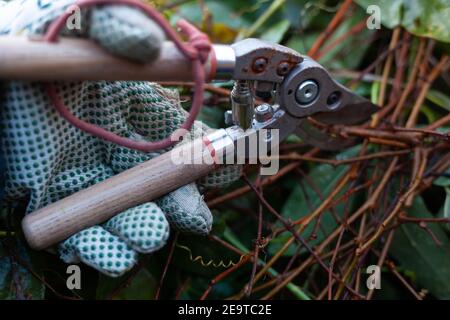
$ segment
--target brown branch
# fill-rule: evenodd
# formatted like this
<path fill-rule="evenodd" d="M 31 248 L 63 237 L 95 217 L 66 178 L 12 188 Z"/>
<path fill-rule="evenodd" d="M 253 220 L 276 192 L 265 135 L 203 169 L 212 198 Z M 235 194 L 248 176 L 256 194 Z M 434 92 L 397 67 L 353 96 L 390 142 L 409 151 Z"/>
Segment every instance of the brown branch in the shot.
<path fill-rule="evenodd" d="M 172 242 L 168 257 L 162 274 L 159 282 L 157 290 L 155 296 L 155 300 L 158 300 L 160 296 L 160 293 L 164 280 L 170 264 L 172 260 L 173 255 L 176 244 L 178 238 L 179 232 L 176 232 L 176 233 Z"/>
<path fill-rule="evenodd" d="M 413 107 L 407 122 L 406 125 L 407 128 L 412 128 L 415 124 L 421 107 L 424 101 L 429 90 L 431 85 L 439 75 L 443 71 L 448 68 L 449 56 L 445 55 L 440 59 L 438 64 L 433 68 L 422 87 L 418 97 Z"/>
<path fill-rule="evenodd" d="M 377 265 L 380 269 L 384 263 L 386 258 L 391 244 L 394 236 L 395 231 L 393 229 L 388 235 L 386 241 L 380 254 L 378 260 Z M 372 298 L 374 291 L 374 289 L 369 289 L 369 291 L 366 296 L 366 299 L 369 300 Z"/>
<path fill-rule="evenodd" d="M 259 201 L 258 206 L 258 218 L 257 235 L 256 240 L 254 245 L 253 264 L 249 282 L 245 291 L 245 295 L 248 297 L 251 295 L 253 287 L 254 279 L 257 270 L 259 254 L 260 247 L 262 246 L 262 231 L 263 219 L 262 215 L 263 211 L 263 207 L 261 201 Z M 262 188 L 259 183 L 257 187 L 261 193 L 262 195 Z M 258 177 L 258 182 L 260 182 L 259 178 L 261 177 L 259 175 Z"/>
<path fill-rule="evenodd" d="M 212 208 L 213 207 L 241 196 L 252 190 L 248 185 L 241 188 L 235 190 L 224 195 L 218 197 L 207 202 L 208 207 Z M 300 165 L 300 162 L 292 162 L 282 168 L 274 175 L 268 177 L 261 181 L 261 186 L 263 187 L 272 184 L 289 173 L 293 170 Z M 316 154 L 320 151 L 318 148 L 314 148 L 305 154 L 307 156 L 312 156 Z"/>
<path fill-rule="evenodd" d="M 314 251 L 311 248 L 303 238 L 299 234 L 300 232 L 293 229 L 292 225 L 277 212 L 266 200 L 252 183 L 244 176 L 244 180 L 248 183 L 258 198 L 261 202 L 276 218 L 280 220 L 286 228 L 292 233 L 293 237 L 298 241 L 305 247 L 324 270 L 328 273 L 330 273 L 330 269 L 325 264 L 318 254 Z M 351 288 L 349 287 L 344 284 L 350 292 L 357 296 L 361 296 L 356 292 Z M 335 274 L 331 273 L 332 277 L 341 282 L 340 278 Z"/>
<path fill-rule="evenodd" d="M 449 123 L 450 121 L 450 113 L 445 116 L 441 118 L 433 123 L 425 127 L 425 130 L 436 130 L 436 129 L 441 127 Z M 447 131 L 447 137 L 449 133 Z"/>
<path fill-rule="evenodd" d="M 286 155 L 281 155 L 277 157 L 270 157 L 270 159 L 289 160 L 301 160 L 328 164 L 336 166 L 347 164 L 352 164 L 352 163 L 380 158 L 402 155 L 411 153 L 411 148 L 406 150 L 388 151 L 384 151 L 376 153 L 365 155 L 347 159 L 341 160 L 330 159 L 311 157 L 304 155 L 293 153 Z"/>
<path fill-rule="evenodd" d="M 393 173 L 397 163 L 398 159 L 396 156 L 391 162 L 387 170 L 380 183 L 370 197 L 348 220 L 348 224 L 352 223 L 360 217 L 367 209 L 371 208 L 375 204 L 381 193 L 384 189 L 386 185 Z M 278 291 L 290 282 L 302 272 L 308 265 L 313 259 L 311 257 L 307 259 L 285 279 L 268 293 L 265 297 L 270 297 L 277 293 Z M 340 225 L 337 229 L 320 244 L 316 251 L 319 253 L 335 239 L 340 233 L 344 226 Z M 281 255 L 293 241 L 292 238 L 286 242 L 286 243 L 283 247 L 266 265 L 270 265 L 274 263 L 277 259 L 277 255 Z M 340 184 L 334 188 L 337 189 L 339 188 Z"/>
<path fill-rule="evenodd" d="M 355 255 L 361 255 L 373 242 L 377 240 L 384 231 L 389 224 L 396 216 L 398 214 L 410 195 L 414 193 L 421 183 L 421 179 L 425 171 L 427 162 L 427 156 L 428 152 L 424 150 L 422 152 L 422 158 L 419 170 L 409 189 L 402 195 L 400 196 L 393 209 L 386 219 L 384 220 L 376 231 L 374 235 L 358 248 Z"/>
<path fill-rule="evenodd" d="M 342 43 L 347 39 L 359 33 L 366 28 L 367 24 L 366 25 L 367 21 L 366 18 L 355 25 L 343 34 L 335 39 L 333 41 L 318 52 L 315 58 L 317 60 L 319 60 L 325 55 L 331 51 L 337 46 Z"/>
<path fill-rule="evenodd" d="M 413 295 L 417 300 L 423 300 L 423 299 L 420 294 L 417 293 L 414 289 L 404 278 L 397 270 L 395 264 L 391 261 L 386 261 L 385 265 L 386 264 L 390 270 L 399 280 Z"/>
<path fill-rule="evenodd" d="M 390 73 L 391 68 L 393 59 L 393 55 L 389 54 L 386 60 L 386 62 L 383 69 L 381 85 L 380 86 L 380 90 L 378 98 L 378 105 L 382 107 L 383 105 L 384 107 L 384 103 L 386 92 L 387 84 L 387 80 Z M 393 50 L 397 47 L 397 46 L 401 31 L 401 27 L 396 27 L 394 30 L 389 46 L 389 51 L 394 52 Z"/>
<path fill-rule="evenodd" d="M 320 35 L 316 40 L 308 52 L 307 55 L 314 59 L 315 59 L 317 54 L 319 50 L 334 32 L 344 19 L 346 14 L 348 10 L 352 4 L 352 0 L 345 0 L 328 25 L 324 31 Z"/>
<path fill-rule="evenodd" d="M 407 99 L 412 91 L 416 85 L 416 80 L 417 74 L 419 70 L 420 64 L 423 63 L 421 59 L 422 59 L 425 48 L 425 39 L 421 38 L 418 50 L 413 64 L 413 68 L 407 81 L 407 86 L 403 91 L 399 101 L 390 119 L 391 123 L 395 123 L 397 120 L 405 104 Z M 381 118 L 385 115 L 380 115 Z"/>
<path fill-rule="evenodd" d="M 241 267 L 249 261 L 251 257 L 251 255 L 247 255 L 243 257 L 241 261 L 230 268 L 225 270 L 217 276 L 213 278 L 205 291 L 202 295 L 199 300 L 205 300 L 209 294 L 215 284 L 222 280 Z"/>
<path fill-rule="evenodd" d="M 405 143 L 409 145 L 416 145 L 420 144 L 420 140 L 413 135 L 405 133 L 399 133 L 391 132 L 386 130 L 372 129 L 368 129 L 359 127 L 339 126 L 334 126 L 337 128 L 337 132 L 342 135 L 347 135 L 358 136 L 368 138 L 375 138 L 387 140 L 391 140 L 396 142 L 400 141 Z"/>

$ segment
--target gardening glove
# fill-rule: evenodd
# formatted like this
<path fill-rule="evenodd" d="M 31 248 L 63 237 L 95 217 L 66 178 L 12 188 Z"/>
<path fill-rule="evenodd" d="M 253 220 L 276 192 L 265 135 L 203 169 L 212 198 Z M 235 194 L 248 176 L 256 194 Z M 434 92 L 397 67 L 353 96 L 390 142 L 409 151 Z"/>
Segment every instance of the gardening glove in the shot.
<path fill-rule="evenodd" d="M 1 100 L 2 146 L 5 153 L 6 169 L 5 198 L 9 201 L 29 197 L 27 212 L 31 212 L 157 156 L 157 152 L 145 153 L 116 145 L 97 138 L 74 127 L 57 113 L 40 83 L 17 81 L 0 83 Z M 149 202 L 124 211 L 102 225 L 86 229 L 70 237 L 58 246 L 59 255 L 67 263 L 82 262 L 110 276 L 120 276 L 137 262 L 138 253 L 150 253 L 164 246 L 169 236 L 169 223 L 179 230 L 203 235 L 209 233 L 212 222 L 212 216 L 195 184 L 189 184 L 153 202 Z M 60 82 L 55 84 L 59 95 L 72 113 L 79 118 L 104 128 L 124 137 L 154 141 L 167 137 L 184 122 L 187 113 L 180 107 L 178 94 L 149 82 Z M 131 8 L 116 6 L 104 6 L 82 11 L 81 30 L 63 30 L 64 34 L 91 38 L 112 53 L 130 59 L 149 62 L 157 56 L 164 36 L 161 30 L 140 12 Z M 0 7 L 0 34 L 43 34 L 50 22 L 62 13 L 74 1 L 64 0 L 52 1 L 22 0 L 8 3 Z M 240 170 L 239 166 L 226 166 L 200 181 L 205 187 L 222 186 L 239 178 Z M 196 122 L 192 134 L 199 135 L 206 127 Z"/>

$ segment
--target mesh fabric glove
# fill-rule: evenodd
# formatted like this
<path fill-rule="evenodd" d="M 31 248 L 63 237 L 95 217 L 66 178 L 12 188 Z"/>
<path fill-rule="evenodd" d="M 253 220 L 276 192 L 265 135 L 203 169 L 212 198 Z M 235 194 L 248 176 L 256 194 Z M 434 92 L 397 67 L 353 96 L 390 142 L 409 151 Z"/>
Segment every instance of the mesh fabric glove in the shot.
<path fill-rule="evenodd" d="M 59 115 L 51 104 L 40 83 L 9 81 L 1 84 L 2 122 L 2 142 L 6 163 L 6 199 L 13 200 L 30 196 L 27 212 L 31 212 L 158 155 L 157 153 L 145 153 L 118 146 L 104 141 L 78 130 Z M 211 229 L 212 215 L 199 193 L 195 184 L 189 184 L 153 202 L 146 203 L 124 211 L 102 225 L 86 229 L 72 236 L 57 247 L 61 257 L 67 264 L 81 261 L 110 276 L 120 276 L 137 262 L 138 253 L 150 253 L 164 246 L 169 236 L 169 222 L 179 230 L 206 235 Z M 177 93 L 146 82 L 66 82 L 56 84 L 59 95 L 72 113 L 81 119 L 97 125 L 125 137 L 154 141 L 167 137 L 185 121 L 186 113 L 180 107 Z M 91 38 L 116 55 L 140 61 L 150 61 L 157 56 L 164 36 L 161 30 L 141 13 L 131 8 L 115 6 L 95 8 L 82 12 L 81 29 L 75 32 L 78 36 Z M 11 2 L 0 8 L 0 34 L 42 34 L 50 22 L 72 4 L 72 0 L 45 1 L 25 0 Z M 241 172 L 238 166 L 228 166 L 214 172 L 203 180 L 204 186 L 217 186 L 226 184 L 236 179 Z M 205 128 L 196 123 L 193 130 L 197 133 Z M 74 35 L 73 31 L 66 30 L 62 33 Z"/>

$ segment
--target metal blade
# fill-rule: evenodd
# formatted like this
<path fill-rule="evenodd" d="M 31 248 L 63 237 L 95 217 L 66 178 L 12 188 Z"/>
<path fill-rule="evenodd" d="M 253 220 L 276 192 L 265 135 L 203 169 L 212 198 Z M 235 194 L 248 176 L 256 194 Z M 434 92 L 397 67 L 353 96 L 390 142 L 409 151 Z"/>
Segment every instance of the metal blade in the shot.
<path fill-rule="evenodd" d="M 327 71 L 321 65 L 305 56 L 304 60 L 300 63 L 288 74 L 280 85 L 277 90 L 277 102 L 291 115 L 298 118 L 304 118 L 310 116 L 315 118 L 319 121 L 329 124 L 357 124 L 369 119 L 371 115 L 379 109 L 378 107 L 365 98 L 361 97 L 333 79 Z"/>
<path fill-rule="evenodd" d="M 302 119 L 299 123 L 297 127 L 293 133 L 297 135 L 306 143 L 324 150 L 333 151 L 337 151 L 345 149 L 357 143 L 358 140 L 355 138 L 350 138 L 342 139 L 342 138 L 333 136 L 311 124 L 307 119 Z"/>
<path fill-rule="evenodd" d="M 352 96 L 350 103 L 333 112 L 328 112 L 318 113 L 313 116 L 314 119 L 322 123 L 331 125 L 336 124 L 346 125 L 359 124 L 370 119 L 371 115 L 379 110 L 379 107 L 368 100 L 349 91 L 346 93 Z M 313 125 L 306 119 L 301 121 L 295 131 L 296 134 L 306 143 L 320 148 L 324 150 L 335 151 L 343 150 L 357 143 L 359 139 L 353 138 L 343 138 L 332 136 L 324 130 L 319 129 Z"/>
<path fill-rule="evenodd" d="M 362 97 L 356 94 L 332 78 L 325 68 L 310 58 L 304 57 L 303 61 L 294 67 L 279 86 L 277 92 L 277 102 L 296 122 L 294 132 L 302 138 L 304 142 L 327 150 L 340 150 L 354 144 L 358 139 L 343 138 L 336 136 L 330 136 L 326 129 L 316 128 L 306 117 L 311 117 L 321 123 L 332 125 L 336 124 L 343 125 L 359 124 L 369 119 L 373 113 L 378 111 L 379 107 Z M 286 131 L 284 127 L 279 128 Z"/>
<path fill-rule="evenodd" d="M 313 118 L 321 123 L 333 125 L 335 124 L 344 125 L 360 124 L 368 120 L 373 114 L 379 110 L 378 106 L 372 103 L 367 99 L 357 95 L 343 86 L 339 85 L 345 98 L 346 103 L 336 110 L 329 112 L 321 112 L 314 114 Z M 358 142 L 358 138 L 343 138 L 335 136 L 332 136 L 324 130 L 319 129 L 313 125 L 306 119 L 299 123 L 295 133 L 302 138 L 305 143 L 318 147 L 325 150 L 333 151 L 337 151 L 348 148 Z"/>
<path fill-rule="evenodd" d="M 359 124 L 364 122 L 370 119 L 371 115 L 379 110 L 379 107 L 368 100 L 352 93 L 353 96 L 352 101 L 347 104 L 341 108 L 333 112 L 328 112 L 318 113 L 313 116 L 313 118 L 320 122 L 327 124 L 340 124 L 344 125 Z"/>

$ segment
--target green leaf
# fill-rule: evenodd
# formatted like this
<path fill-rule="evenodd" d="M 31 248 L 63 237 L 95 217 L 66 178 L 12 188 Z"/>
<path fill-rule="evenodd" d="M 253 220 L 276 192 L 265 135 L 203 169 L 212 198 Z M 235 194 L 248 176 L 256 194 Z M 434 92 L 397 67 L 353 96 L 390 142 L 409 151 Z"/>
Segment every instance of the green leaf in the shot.
<path fill-rule="evenodd" d="M 236 40 L 241 40 L 245 38 L 252 37 L 257 31 L 261 29 L 261 28 L 270 18 L 273 15 L 284 5 L 285 1 L 286 0 L 275 0 L 270 3 L 270 4 L 268 8 L 262 13 L 259 16 L 254 22 L 248 29 L 243 29 L 241 30 L 236 38 Z"/>
<path fill-rule="evenodd" d="M 443 206 L 440 209 L 437 215 L 439 218 L 443 218 L 450 219 L 450 178 L 445 178 L 448 180 L 443 183 L 444 184 L 444 188 L 446 195 Z M 450 223 L 446 223 L 448 224 L 443 224 L 442 226 L 446 232 L 450 234 Z"/>
<path fill-rule="evenodd" d="M 397 260 L 400 267 L 412 272 L 419 288 L 425 288 L 436 297 L 440 299 L 450 299 L 450 242 L 445 233 L 439 225 L 430 223 L 427 226 L 442 243 L 441 247 L 437 245 L 426 231 L 422 229 L 416 224 L 408 223 L 399 227 L 395 233 L 394 239 L 391 247 L 390 254 Z M 412 217 L 433 218 L 433 216 L 427 209 L 421 197 L 416 199 L 412 207 L 408 210 L 408 215 Z"/>
<path fill-rule="evenodd" d="M 320 3 L 312 2 L 308 0 L 286 0 L 283 9 L 284 18 L 285 16 L 295 28 L 301 28 L 303 29 L 309 26 L 312 21 L 316 22 L 320 19 L 325 20 L 325 26 L 328 21 L 328 16 L 323 16 L 318 13 L 322 13 L 323 8 Z"/>
<path fill-rule="evenodd" d="M 28 269 L 23 266 L 10 255 L 11 254 L 10 250 L 19 257 L 20 262 L 24 263 L 35 272 L 40 275 L 37 268 L 40 263 L 37 257 L 33 255 L 19 237 L 6 244 L 7 239 L 0 241 L 0 300 L 9 299 L 44 299 L 45 289 L 44 284 L 29 272 Z M 6 246 L 8 246 L 8 251 L 6 251 Z"/>
<path fill-rule="evenodd" d="M 432 90 L 429 90 L 427 95 L 427 99 L 446 110 L 450 112 L 450 97 L 439 91 L 434 90 L 430 89 Z"/>
<path fill-rule="evenodd" d="M 241 14 L 239 14 L 234 6 L 233 1 L 208 1 L 206 4 L 209 12 L 211 12 L 214 23 L 221 23 L 226 25 L 231 28 L 236 29 L 248 26 L 252 22 L 247 20 L 245 16 Z M 180 18 L 186 18 L 200 26 L 203 17 L 203 13 L 196 1 L 192 1 L 181 6 L 179 11 L 171 16 L 170 22 L 173 26 Z"/>
<path fill-rule="evenodd" d="M 445 175 L 443 175 L 434 180 L 433 183 L 435 185 L 445 187 L 450 187 L 450 168 L 448 168 L 445 173 Z"/>
<path fill-rule="evenodd" d="M 322 200 L 317 194 L 314 189 L 304 182 L 304 187 L 297 184 L 287 199 L 282 209 L 282 216 L 287 219 L 296 220 L 308 214 L 320 205 Z M 348 166 L 340 166 L 334 167 L 327 164 L 321 164 L 312 169 L 309 176 L 323 196 L 325 197 L 332 192 L 335 185 L 342 176 L 348 170 Z M 325 211 L 321 218 L 321 228 L 318 229 L 317 238 L 309 242 L 311 247 L 323 241 L 325 237 L 338 226 L 331 212 Z M 271 254 L 275 254 L 291 236 L 290 232 L 285 232 L 270 242 L 268 249 Z M 360 147 L 356 146 L 341 153 L 337 158 L 342 159 L 353 157 L 358 151 Z M 310 237 L 315 227 L 315 223 L 311 222 L 301 235 L 306 239 Z M 333 208 L 338 216 L 342 216 L 345 210 L 345 203 L 341 203 Z M 283 254 L 286 256 L 291 256 L 295 253 L 297 245 L 293 245 Z M 277 222 L 275 227 L 282 227 L 281 222 Z M 351 197 L 347 202 L 352 203 L 354 197 Z"/>
<path fill-rule="evenodd" d="M 445 42 L 450 42 L 450 6 L 448 0 L 358 0 L 354 1 L 366 10 L 371 5 L 376 5 L 380 8 L 381 14 L 381 23 L 388 28 L 393 28 L 397 26 L 402 26 L 414 35 L 428 37 Z"/>
<path fill-rule="evenodd" d="M 286 33 L 290 26 L 290 24 L 289 20 L 282 20 L 272 26 L 262 34 L 261 39 L 264 40 L 274 43 L 279 43 L 282 39 L 285 33 Z"/>
<path fill-rule="evenodd" d="M 375 31 L 365 28 L 358 33 L 346 38 L 345 40 L 340 42 L 333 48 L 324 54 L 320 59 L 320 63 L 327 68 L 331 70 L 335 70 L 346 69 L 353 70 L 359 67 L 361 61 L 368 51 L 370 47 L 370 40 L 372 39 L 371 35 Z M 343 35 L 365 18 L 365 12 L 358 7 L 352 15 L 343 21 L 337 29 L 333 33 L 333 39 L 337 39 Z M 366 45 L 361 45 L 362 42 Z M 326 47 L 322 47 L 323 50 Z"/>
<path fill-rule="evenodd" d="M 297 35 L 295 35 L 291 37 L 290 38 L 285 45 L 288 47 L 293 49 L 300 53 L 305 54 L 306 54 L 308 50 L 313 44 L 319 33 L 313 32 L 312 32 L 303 36 Z"/>
<path fill-rule="evenodd" d="M 446 200 L 445 198 L 443 213 L 442 217 L 445 218 L 450 219 L 450 187 L 447 187 L 445 188 L 446 192 Z M 448 227 L 450 227 L 449 225 L 446 226 L 448 226 L 447 229 L 449 229 Z"/>
<path fill-rule="evenodd" d="M 377 104 L 377 102 L 379 94 L 380 86 L 380 82 L 376 81 L 374 81 L 371 87 L 371 102 L 375 104 Z"/>
<path fill-rule="evenodd" d="M 435 108 L 432 108 L 426 105 L 422 105 L 420 109 L 420 111 L 427 119 L 427 123 L 432 123 L 441 117 L 439 115 Z"/>
<path fill-rule="evenodd" d="M 294 134 L 290 134 L 284 141 L 284 143 L 298 143 L 302 142 L 301 138 L 298 136 Z"/>

